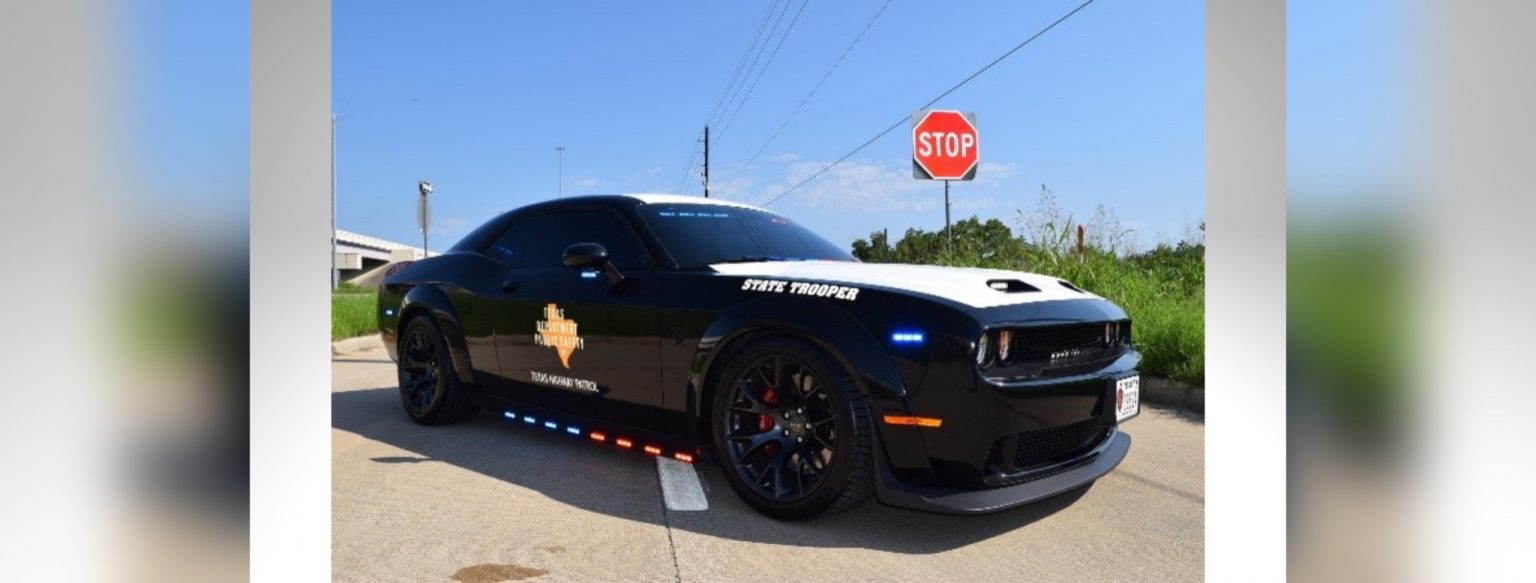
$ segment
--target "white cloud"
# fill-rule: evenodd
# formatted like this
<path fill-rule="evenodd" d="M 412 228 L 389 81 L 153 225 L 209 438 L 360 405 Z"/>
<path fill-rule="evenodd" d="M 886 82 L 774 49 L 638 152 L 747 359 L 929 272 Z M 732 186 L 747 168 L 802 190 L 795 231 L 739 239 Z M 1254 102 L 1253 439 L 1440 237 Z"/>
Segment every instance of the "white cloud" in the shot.
<path fill-rule="evenodd" d="M 985 161 L 980 163 L 977 171 L 976 182 L 998 183 L 1017 174 L 1019 169 L 1019 164 L 1010 162 L 1006 163 L 990 162 Z"/>
<path fill-rule="evenodd" d="M 775 162 L 782 163 L 795 161 L 800 159 L 799 155 L 794 153 L 786 152 L 775 155 L 769 159 Z"/>
<path fill-rule="evenodd" d="M 728 175 L 718 181 L 711 184 L 711 196 L 715 196 L 720 198 L 744 202 L 751 202 L 758 196 L 753 192 L 756 181 L 751 175 L 743 173 L 733 179 Z"/>
<path fill-rule="evenodd" d="M 470 225 L 470 221 L 462 217 L 443 217 L 445 218 L 435 219 L 431 225 L 430 232 L 446 237 L 457 237 L 466 234 Z"/>
<path fill-rule="evenodd" d="M 808 206 L 837 211 L 881 212 L 904 211 L 924 211 L 942 209 L 944 189 L 941 182 L 913 178 L 910 163 L 860 161 L 847 161 L 832 168 L 790 195 L 796 202 Z M 807 161 L 790 165 L 783 182 L 765 186 L 756 203 L 775 196 L 826 166 L 827 162 Z M 951 195 L 952 210 L 971 211 L 996 206 L 996 197 L 981 195 L 956 183 Z M 987 185 L 999 182 L 1012 170 L 1010 166 L 998 165 L 996 177 L 985 182 L 978 177 L 977 184 Z"/>
<path fill-rule="evenodd" d="M 573 185 L 579 188 L 589 189 L 597 186 L 598 182 L 596 178 L 587 177 L 578 179 L 573 182 Z"/>

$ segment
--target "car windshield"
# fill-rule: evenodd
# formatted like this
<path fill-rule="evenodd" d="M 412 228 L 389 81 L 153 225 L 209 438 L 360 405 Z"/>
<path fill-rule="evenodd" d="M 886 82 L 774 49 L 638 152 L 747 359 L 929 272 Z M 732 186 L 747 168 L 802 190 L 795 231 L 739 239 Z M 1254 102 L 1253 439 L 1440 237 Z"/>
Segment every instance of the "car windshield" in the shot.
<path fill-rule="evenodd" d="M 754 209 L 712 204 L 650 204 L 640 207 L 641 214 L 673 256 L 681 267 L 699 267 L 717 263 L 794 260 L 856 261 L 849 252 L 784 217 Z"/>

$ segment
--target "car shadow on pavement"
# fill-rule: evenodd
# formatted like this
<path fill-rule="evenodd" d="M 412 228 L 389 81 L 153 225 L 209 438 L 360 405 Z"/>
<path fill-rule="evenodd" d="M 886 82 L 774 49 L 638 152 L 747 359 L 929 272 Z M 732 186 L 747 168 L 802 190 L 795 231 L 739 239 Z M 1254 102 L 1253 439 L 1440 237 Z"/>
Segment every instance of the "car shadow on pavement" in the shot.
<path fill-rule="evenodd" d="M 655 461 L 648 456 L 509 421 L 485 412 L 462 424 L 433 427 L 416 425 L 402 412 L 396 388 L 390 387 L 332 393 L 332 426 L 415 454 L 369 458 L 369 463 L 394 464 L 445 463 L 539 492 L 550 498 L 581 509 L 725 539 L 809 547 L 862 548 L 908 554 L 932 554 L 966 546 L 1030 525 L 1070 506 L 1087 492 L 1091 485 L 1021 508 L 980 516 L 947 516 L 888 507 L 873 501 L 845 513 L 806 522 L 780 522 L 758 514 L 736 497 L 715 464 L 698 464 L 697 471 L 710 503 L 707 511 L 663 511 Z"/>

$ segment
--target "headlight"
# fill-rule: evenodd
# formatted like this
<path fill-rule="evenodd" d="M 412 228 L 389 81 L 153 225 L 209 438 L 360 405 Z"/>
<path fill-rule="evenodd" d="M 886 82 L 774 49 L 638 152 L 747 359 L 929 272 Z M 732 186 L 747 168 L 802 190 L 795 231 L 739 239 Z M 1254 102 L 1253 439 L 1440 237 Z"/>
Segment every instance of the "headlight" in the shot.
<path fill-rule="evenodd" d="M 977 342 L 976 355 L 976 361 L 979 366 L 985 367 L 991 362 L 991 348 L 990 335 L 984 331 Z"/>

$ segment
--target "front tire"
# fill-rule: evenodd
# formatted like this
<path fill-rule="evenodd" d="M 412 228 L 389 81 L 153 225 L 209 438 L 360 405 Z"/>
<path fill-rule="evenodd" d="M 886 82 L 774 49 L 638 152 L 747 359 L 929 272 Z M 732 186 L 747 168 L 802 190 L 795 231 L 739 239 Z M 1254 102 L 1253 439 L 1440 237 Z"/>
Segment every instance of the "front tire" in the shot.
<path fill-rule="evenodd" d="M 804 341 L 786 337 L 768 337 L 754 341 L 731 358 L 716 384 L 712 414 L 713 445 L 728 482 L 741 499 L 760 513 L 779 520 L 803 520 L 848 510 L 870 499 L 874 489 L 872 424 L 868 410 L 851 377 L 838 363 L 816 347 Z"/>
<path fill-rule="evenodd" d="M 425 425 L 437 425 L 462 421 L 473 417 L 477 410 L 467 397 L 454 371 L 446 342 L 438 325 L 429 314 L 409 319 L 399 341 L 397 367 L 400 395 L 404 409 L 413 421 Z"/>

